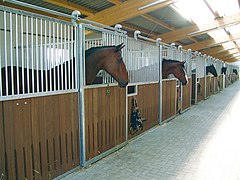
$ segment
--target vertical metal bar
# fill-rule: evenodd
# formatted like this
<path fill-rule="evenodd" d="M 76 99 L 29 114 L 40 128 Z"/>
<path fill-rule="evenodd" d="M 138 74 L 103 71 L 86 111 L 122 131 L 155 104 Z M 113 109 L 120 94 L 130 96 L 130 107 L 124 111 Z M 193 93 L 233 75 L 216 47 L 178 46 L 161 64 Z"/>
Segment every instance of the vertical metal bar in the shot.
<path fill-rule="evenodd" d="M 182 103 L 183 99 L 183 86 L 181 82 L 180 83 L 180 111 L 181 113 L 183 109 L 182 105 L 183 101 Z M 182 50 L 178 50 L 180 51 L 180 60 L 182 63 L 183 59 L 183 51 Z M 187 76 L 187 78 L 188 78 L 188 77 Z"/>
<path fill-rule="evenodd" d="M 17 84 L 16 90 L 17 88 L 16 94 L 19 95 L 19 58 L 18 54 L 19 56 L 18 52 L 19 54 L 18 50 L 19 46 L 18 48 L 18 14 L 15 14 L 15 22 L 16 20 L 15 24 L 16 32 L 15 30 L 16 44 L 16 74 L 17 80 L 16 78 Z M 1 75 L 1 71 L 0 73 Z"/>
<path fill-rule="evenodd" d="M 162 54 L 163 50 L 163 46 L 164 45 L 160 44 L 158 50 L 159 48 L 159 117 L 158 121 L 159 125 L 162 124 L 162 83 L 163 85 L 162 80 L 162 62 L 163 56 Z"/>
<path fill-rule="evenodd" d="M 48 45 L 49 43 L 48 47 L 49 57 L 49 79 L 48 79 L 50 86 L 50 91 L 53 91 L 52 86 L 52 50 L 51 45 L 52 47 L 51 42 L 51 23 L 49 20 L 49 29 L 48 27 L 49 31 L 49 39 L 48 37 L 49 40 Z"/>
<path fill-rule="evenodd" d="M 7 59 L 8 61 L 7 50 L 7 19 L 6 15 L 7 17 L 6 11 L 4 11 L 4 51 L 5 67 L 5 80 L 6 86 L 5 84 L 6 88 L 6 96 L 10 95 L 9 94 L 8 89 L 8 69 L 7 65 L 8 67 Z"/>
<path fill-rule="evenodd" d="M 39 91 L 39 52 L 38 37 L 38 19 L 37 18 L 35 19 L 36 23 L 36 43 L 35 41 L 36 45 L 36 57 L 35 55 L 36 59 L 36 82 L 34 82 L 38 84 L 36 84 L 37 90 L 38 93 Z M 33 69 L 32 71 L 34 71 Z"/>
<path fill-rule="evenodd" d="M 77 54 L 76 59 L 78 63 L 78 68 L 76 69 L 79 69 L 78 74 L 78 82 L 79 88 L 78 86 L 79 102 L 79 116 L 80 134 L 80 151 L 81 153 L 80 158 L 81 166 L 83 166 L 85 164 L 86 160 L 86 150 L 85 131 L 85 125 L 84 106 L 84 86 L 85 80 L 84 82 L 85 76 L 84 66 L 85 58 L 85 27 L 81 24 L 79 24 L 77 29 L 78 31 L 76 40 L 77 44 L 77 49 L 79 49 L 78 53 Z"/>
<path fill-rule="evenodd" d="M 72 81 L 71 89 L 74 89 L 74 68 L 73 63 L 74 65 L 74 58 L 73 60 L 74 56 L 73 53 L 75 53 L 75 50 L 73 49 L 74 45 L 73 42 L 74 44 L 73 37 L 73 28 L 75 27 L 71 26 L 70 29 L 71 37 L 70 41 L 71 39 L 70 43 L 71 41 L 71 51 L 70 49 L 71 55 L 70 61 L 71 63 L 72 61 L 71 66 L 70 70 L 71 68 L 71 74 L 72 80 L 71 83 Z"/>
<path fill-rule="evenodd" d="M 22 69 L 22 94 L 26 93 L 25 92 L 25 81 L 24 66 L 24 45 L 23 41 L 24 37 L 23 25 L 24 27 L 23 20 L 23 15 L 21 15 L 21 54 L 22 52 L 21 57 L 21 59 L 22 63 L 21 61 L 22 66 L 21 71 Z M 28 57 L 28 54 L 27 55 Z"/>
<path fill-rule="evenodd" d="M 26 77 L 27 81 L 27 93 L 30 93 L 30 85 L 29 78 L 30 80 L 29 75 L 29 55 L 30 57 L 29 50 L 29 37 L 28 39 L 29 33 L 28 18 L 30 17 L 26 16 L 25 20 L 26 18 L 26 63 L 27 79 Z M 23 55 L 24 50 L 23 43 L 24 33 L 22 30 L 22 53 Z M 24 61 L 24 56 L 22 55 L 22 61 Z M 24 70 L 24 65 L 22 67 Z M 23 86 L 25 89 L 24 85 L 23 83 Z M 23 94 L 25 93 L 23 90 Z M 22 25 L 23 27 L 23 24 Z"/>
<path fill-rule="evenodd" d="M 205 58 L 206 57 L 202 58 L 204 63 L 204 99 L 208 98 L 206 96 L 206 83 L 207 85 L 206 80 L 206 65 L 207 57 Z"/>
<path fill-rule="evenodd" d="M 34 90 L 35 85 L 34 76 L 34 29 L 33 31 L 34 27 L 33 28 L 34 21 L 32 16 L 31 18 L 31 65 L 32 79 L 32 93 L 34 93 L 35 88 Z M 28 84 L 30 83 L 28 80 Z"/>
<path fill-rule="evenodd" d="M 60 61 L 61 65 L 61 85 L 60 89 L 63 90 L 64 89 L 63 82 L 64 82 L 63 79 L 63 68 L 64 60 L 63 62 L 64 55 L 63 50 L 64 52 L 63 47 L 63 26 L 64 25 L 60 24 L 60 35 L 61 39 L 60 44 L 61 42 L 60 46 L 61 50 L 61 63 Z"/>
<path fill-rule="evenodd" d="M 46 86 L 45 92 L 49 91 L 48 90 L 48 62 L 47 57 L 48 59 L 47 48 L 47 22 L 46 20 L 44 21 L 45 27 L 44 31 L 45 37 L 44 36 L 45 40 L 45 44 L 44 48 L 45 54 L 44 52 L 45 57 L 44 55 L 45 70 L 45 88 Z"/>
<path fill-rule="evenodd" d="M 68 43 L 68 49 L 67 47 L 68 51 L 68 59 L 67 57 L 68 65 L 68 89 L 70 89 L 71 82 L 70 79 L 70 73 L 71 75 L 70 68 L 70 57 L 71 59 L 70 55 L 71 57 L 70 53 L 71 55 L 70 45 L 71 41 L 70 43 L 70 29 L 69 24 L 67 29 L 68 33 L 68 39 L 67 37 L 68 41 L 67 45 Z"/>
<path fill-rule="evenodd" d="M 45 91 L 44 90 L 43 86 L 44 87 L 43 81 L 44 83 L 43 78 L 43 71 L 44 73 L 43 68 L 43 23 L 41 18 L 40 20 L 40 59 L 41 73 L 41 83 L 40 81 L 41 85 L 41 92 Z"/>
<path fill-rule="evenodd" d="M 53 30 L 52 33 L 52 37 L 53 39 L 52 44 L 53 52 L 52 56 L 53 58 L 53 62 L 52 60 L 53 66 L 52 66 L 53 68 L 53 78 L 52 76 L 53 80 L 53 91 L 56 91 L 56 72 L 55 68 L 57 64 L 56 51 L 55 35 L 56 31 L 55 33 L 55 24 L 53 21 L 52 26 Z"/>
<path fill-rule="evenodd" d="M 2 43 L 0 43 L 0 101 L 2 96 L 3 96 L 3 88 L 2 73 L 2 62 L 4 62 L 2 58 Z M 0 21 L 4 22 L 4 21 L 3 18 L 2 20 L 3 16 L 0 16 Z"/>
<path fill-rule="evenodd" d="M 59 50 L 59 44 L 60 46 L 59 41 L 59 23 L 56 23 L 57 29 L 57 43 L 56 41 L 57 46 L 56 57 L 61 59 L 57 60 L 59 61 L 62 59 L 58 56 Z M 57 66 L 57 83 L 56 81 L 57 85 L 57 89 L 55 90 L 60 90 L 60 78 L 59 69 L 61 65 L 61 62 L 58 62 L 56 68 Z"/>
<path fill-rule="evenodd" d="M 77 39 L 78 34 L 77 29 L 78 31 L 77 27 L 74 26 L 74 31 L 75 35 L 74 38 L 75 36 L 74 43 L 74 50 L 75 64 L 75 70 L 74 68 L 75 72 L 75 87 L 73 88 L 77 89 L 78 87 L 78 73 L 79 75 L 78 71 L 80 71 L 77 65 L 79 63 L 76 61 L 79 61 L 79 59 L 77 59 L 77 51 L 79 48 L 77 45 L 78 42 L 76 42 L 80 39 Z"/>
<path fill-rule="evenodd" d="M 11 71 L 11 75 L 10 75 L 12 90 L 11 88 L 12 94 L 13 96 L 14 94 L 14 82 L 13 67 L 13 36 L 12 38 L 13 34 L 13 29 L 12 20 L 13 16 L 12 18 L 12 14 L 10 11 L 9 16 L 10 24 L 9 29 L 10 33 L 9 31 L 10 35 L 10 57 Z"/>
<path fill-rule="evenodd" d="M 67 45 L 66 34 L 66 23 L 64 26 L 64 58 L 68 57 L 66 56 L 67 48 L 66 50 Z M 65 71 L 64 75 L 65 79 L 65 90 L 67 90 L 67 59 L 63 60 L 65 61 L 65 69 L 64 67 Z"/>

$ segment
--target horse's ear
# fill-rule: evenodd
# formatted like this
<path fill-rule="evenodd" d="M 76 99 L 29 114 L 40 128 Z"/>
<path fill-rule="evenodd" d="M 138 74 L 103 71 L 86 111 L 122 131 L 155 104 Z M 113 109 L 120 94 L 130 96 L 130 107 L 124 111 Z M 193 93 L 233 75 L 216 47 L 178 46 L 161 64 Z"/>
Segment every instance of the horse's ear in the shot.
<path fill-rule="evenodd" d="M 119 51 L 124 47 L 126 46 L 122 43 L 116 46 L 115 47 L 115 52 Z"/>

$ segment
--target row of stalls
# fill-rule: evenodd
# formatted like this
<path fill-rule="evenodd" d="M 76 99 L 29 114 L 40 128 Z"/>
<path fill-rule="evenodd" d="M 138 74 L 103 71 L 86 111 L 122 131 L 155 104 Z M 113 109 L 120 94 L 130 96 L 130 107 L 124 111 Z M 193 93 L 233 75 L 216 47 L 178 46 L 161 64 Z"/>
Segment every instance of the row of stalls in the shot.
<path fill-rule="evenodd" d="M 67 22 L 2 6 L 0 6 L 0 118 L 0 179 L 50 179 L 71 171 L 80 166 L 85 167 L 124 146 L 131 140 L 148 130 L 164 123 L 190 108 L 192 104 L 196 104 L 200 101 L 218 92 L 238 79 L 238 76 L 234 76 L 231 71 L 227 71 L 226 75 L 221 74 L 221 69 L 224 65 L 228 69 L 237 68 L 218 60 L 214 60 L 210 57 L 187 51 L 175 46 L 162 43 L 158 40 L 153 40 L 143 36 L 137 31 L 132 38 L 127 36 L 126 32 L 122 30 L 119 25 L 114 28 L 83 20 L 79 24 L 74 15 L 73 22 Z M 85 51 L 91 47 L 117 45 L 122 43 L 126 46 L 122 50 L 122 55 L 128 71 L 129 83 L 126 88 L 119 88 L 115 80 L 103 70 L 97 76 L 101 81 L 93 85 L 86 85 L 85 74 Z M 184 61 L 189 83 L 183 87 L 176 78 L 171 75 L 166 79 L 162 79 L 162 58 Z M 133 97 L 137 101 L 139 111 L 144 119 L 143 126 L 134 133 L 130 133 L 131 116 Z M 205 66 L 209 64 L 215 64 L 218 74 L 217 78 L 205 74 Z"/>

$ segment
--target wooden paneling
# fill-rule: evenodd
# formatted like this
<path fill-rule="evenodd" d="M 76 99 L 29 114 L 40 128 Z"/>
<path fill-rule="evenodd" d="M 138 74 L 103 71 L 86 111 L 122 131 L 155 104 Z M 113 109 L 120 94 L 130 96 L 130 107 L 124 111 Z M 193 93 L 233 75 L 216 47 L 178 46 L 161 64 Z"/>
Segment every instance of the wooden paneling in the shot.
<path fill-rule="evenodd" d="M 212 87 L 211 80 L 211 76 L 206 76 L 206 98 L 210 96 L 212 93 Z"/>
<path fill-rule="evenodd" d="M 85 115 L 85 130 L 86 138 L 85 136 L 86 146 L 86 160 L 92 159 L 94 157 L 122 143 L 126 140 L 126 94 L 125 89 L 117 87 L 103 87 L 101 88 L 97 88 L 87 89 L 84 91 Z"/>
<path fill-rule="evenodd" d="M 191 97 L 191 92 L 192 78 L 188 78 L 188 84 L 184 86 L 183 85 L 182 91 L 183 89 L 182 96 L 182 110 L 188 109 L 191 105 L 190 99 Z"/>
<path fill-rule="evenodd" d="M 2 113 L 3 108 L 2 104 L 3 104 L 0 100 L 0 180 L 2 176 L 5 177 L 6 177 L 5 166 L 6 162 L 5 155 L 5 147 L 4 134 L 4 130 L 3 115 L 3 111 Z"/>
<path fill-rule="evenodd" d="M 157 125 L 158 124 L 158 120 L 159 100 L 159 84 L 155 83 L 157 84 L 152 84 L 138 85 L 138 94 L 135 96 L 137 100 L 139 110 L 141 114 L 141 117 L 146 119 L 147 120 L 143 122 L 143 130 L 140 130 L 133 135 L 131 135 L 129 131 L 128 135 L 129 139 L 130 139 L 135 136 L 140 134 L 145 131 Z M 132 104 L 132 96 L 131 96 L 129 97 L 128 98 L 128 126 L 129 124 L 128 130 L 130 127 L 131 118 Z"/>
<path fill-rule="evenodd" d="M 203 76 L 202 78 L 199 78 L 199 82 L 197 86 L 197 90 L 198 88 L 197 93 L 197 102 L 199 102 L 203 100 L 204 100 L 204 94 L 205 82 L 204 84 L 205 80 Z"/>
<path fill-rule="evenodd" d="M 194 97 L 197 95 L 195 94 L 196 88 L 196 82 L 197 84 L 196 79 L 196 74 L 192 74 L 192 78 L 190 79 L 192 79 L 191 84 L 192 87 L 191 90 L 192 88 L 191 92 L 192 90 L 191 97 L 191 104 L 195 104 L 195 99 L 198 97 Z"/>
<path fill-rule="evenodd" d="M 171 117 L 175 115 L 176 115 L 176 85 L 176 81 L 175 79 L 173 80 L 167 80 L 163 81 L 162 94 L 162 119 L 163 121 L 166 120 Z"/>
<path fill-rule="evenodd" d="M 51 179 L 79 165 L 79 138 L 78 115 L 78 94 L 66 94 L 34 98 L 8 101 L 2 102 L 3 106 L 2 107 L 4 115 L 0 123 L 5 125 L 0 133 L 1 142 L 2 140 L 2 133 L 3 131 L 5 149 L 3 154 L 6 154 L 6 171 L 7 169 L 6 179 Z"/>

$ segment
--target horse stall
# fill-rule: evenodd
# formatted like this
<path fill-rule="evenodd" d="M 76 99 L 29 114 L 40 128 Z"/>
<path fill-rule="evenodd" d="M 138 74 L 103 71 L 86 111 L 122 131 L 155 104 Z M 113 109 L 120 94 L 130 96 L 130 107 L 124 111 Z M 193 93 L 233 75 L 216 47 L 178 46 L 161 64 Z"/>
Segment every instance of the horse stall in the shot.
<path fill-rule="evenodd" d="M 128 139 L 132 139 L 134 137 L 159 124 L 161 120 L 160 119 L 160 100 L 161 96 L 160 83 L 160 74 L 161 70 L 160 65 L 160 45 L 157 41 L 141 36 L 139 31 L 135 31 L 134 38 L 128 38 L 128 44 L 127 48 L 128 54 L 126 65 L 129 73 L 129 84 L 127 90 L 127 100 L 128 128 Z M 142 128 L 141 124 L 137 125 L 133 120 L 132 116 L 135 107 L 139 110 L 142 120 Z M 136 100 L 138 106 L 134 107 L 134 100 Z"/>
<path fill-rule="evenodd" d="M 1 144 L 0 149 L 0 167 L 1 179 L 51 179 L 80 165 L 79 141 L 78 86 L 78 82 L 76 77 L 77 71 L 76 67 L 73 62 L 75 44 L 76 28 L 70 23 L 51 18 L 6 7 L 0 6 L 0 95 L 0 140 Z"/>
<path fill-rule="evenodd" d="M 192 104 L 196 104 L 201 101 L 205 99 L 205 57 L 204 57 L 196 52 L 195 53 L 192 60 L 192 94 L 191 98 L 192 100 Z"/>
<path fill-rule="evenodd" d="M 174 46 L 174 44 L 169 45 L 165 44 L 164 43 L 162 54 L 163 58 L 171 60 L 184 61 L 186 61 L 185 65 L 186 73 L 188 77 L 188 81 L 189 83 L 187 85 L 183 86 L 178 79 L 176 79 L 173 75 L 169 75 L 167 79 L 163 79 L 162 82 L 162 121 L 167 121 L 171 119 L 177 115 L 177 114 L 182 112 L 190 108 L 191 103 L 191 76 L 190 78 L 191 70 L 191 53 L 188 51 L 182 50 L 180 46 L 178 48 Z"/>
<path fill-rule="evenodd" d="M 218 59 L 216 60 L 215 61 L 215 66 L 218 76 L 215 81 L 215 87 L 214 92 L 215 94 L 221 92 L 219 91 L 223 90 L 223 84 L 224 84 L 226 83 L 222 81 L 224 81 L 224 74 L 222 73 L 223 61 L 222 61 Z"/>
<path fill-rule="evenodd" d="M 181 108 L 180 112 L 182 112 L 188 110 L 191 106 L 191 95 L 192 89 L 191 91 L 192 85 L 192 76 L 191 78 L 192 71 L 191 73 L 192 67 L 192 55 L 190 50 L 186 51 L 187 50 L 181 50 L 181 56 L 180 61 L 186 61 L 185 65 L 185 69 L 187 74 L 188 80 L 188 84 L 184 86 L 181 86 L 182 90 L 181 88 L 182 95 L 181 100 Z"/>
<path fill-rule="evenodd" d="M 205 79 L 206 77 L 205 86 L 206 90 L 205 99 L 210 97 L 210 96 L 214 94 L 215 90 L 215 85 L 216 77 L 213 76 L 210 72 L 206 72 L 206 75 Z M 207 56 L 205 56 L 205 65 L 207 69 L 207 66 L 210 66 L 214 64 L 214 62 L 212 58 L 213 57 Z"/>
<path fill-rule="evenodd" d="M 118 87 L 117 83 L 112 76 L 102 69 L 98 74 L 93 84 L 87 84 L 87 80 L 84 78 L 80 79 L 81 85 L 80 102 L 82 111 L 81 114 L 81 125 L 82 129 L 81 133 L 82 141 L 81 140 L 82 148 L 82 155 L 81 160 L 83 167 L 94 162 L 119 148 L 120 148 L 126 144 L 127 136 L 127 117 L 126 110 L 127 106 L 126 101 L 127 100 L 126 93 L 126 88 L 122 88 Z M 86 24 L 82 24 L 80 29 L 81 49 L 80 53 L 83 59 L 83 64 L 82 62 L 79 68 L 83 70 L 79 77 L 87 77 L 85 65 L 86 61 L 85 51 L 92 47 L 105 46 L 114 46 L 118 44 L 124 43 L 125 46 L 122 50 L 122 56 L 124 61 L 128 59 L 127 50 L 127 36 L 125 32 L 118 32 L 117 29 L 110 28 L 108 29 Z M 92 68 L 97 64 L 91 64 Z"/>

